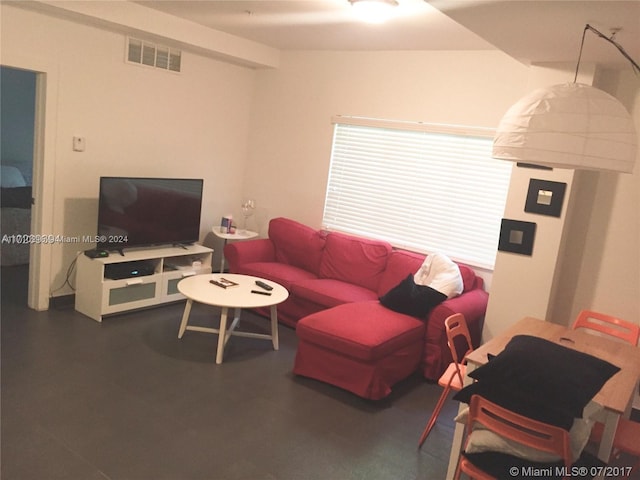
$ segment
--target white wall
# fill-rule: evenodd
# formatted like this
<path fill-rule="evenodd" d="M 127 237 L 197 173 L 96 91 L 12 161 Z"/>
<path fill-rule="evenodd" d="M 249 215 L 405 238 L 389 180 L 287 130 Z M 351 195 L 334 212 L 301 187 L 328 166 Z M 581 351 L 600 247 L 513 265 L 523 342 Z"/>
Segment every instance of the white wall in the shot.
<path fill-rule="evenodd" d="M 552 319 L 559 323 L 566 323 L 565 319 L 574 319 L 582 308 L 605 312 L 640 324 L 640 166 L 637 162 L 633 174 L 621 174 L 609 172 L 579 172 L 576 206 L 570 226 L 570 234 L 565 250 L 557 297 L 553 306 Z M 598 71 L 593 84 L 618 98 L 631 114 L 634 120 L 636 131 L 640 133 L 640 83 L 629 67 L 622 72 Z"/>
<path fill-rule="evenodd" d="M 319 228 L 321 221 L 332 136 L 331 117 L 338 114 L 419 121 L 495 127 L 506 110 L 533 87 L 573 80 L 573 72 L 562 66 L 539 67 L 534 71 L 497 52 L 284 52 L 278 69 L 258 72 L 249 146 L 249 159 L 244 192 L 256 197 L 260 208 L 257 226 L 265 235 L 268 219 L 283 214 Z M 583 195 L 574 210 L 587 219 L 587 228 L 570 231 L 565 249 L 561 247 L 564 222 L 558 231 L 552 218 L 538 219 L 547 241 L 539 243 L 538 252 L 543 261 L 535 264 L 530 257 L 517 257 L 505 267 L 506 292 L 490 291 L 497 321 L 496 330 L 501 330 L 525 314 L 547 317 L 559 323 L 569 323 L 581 308 L 601 309 L 640 322 L 638 212 L 638 178 L 640 171 L 638 166 L 634 175 L 579 173 L 579 177 L 600 176 L 601 180 L 594 192 L 581 182 L 581 191 L 597 205 L 594 212 L 585 213 Z M 548 179 L 572 183 L 573 171 L 558 171 Z M 507 207 L 506 216 L 523 211 L 522 195 Z M 627 105 L 633 108 L 638 122 L 638 97 L 628 94 Z M 583 82 L 589 83 L 595 69 L 585 64 Z M 617 86 L 619 97 L 634 91 L 631 85 Z M 570 268 L 558 270 L 555 263 L 566 261 Z M 526 171 L 523 187 L 525 192 L 528 184 L 530 173 Z M 510 287 L 527 278 L 514 293 Z M 583 253 L 575 245 L 585 245 Z M 595 214 L 603 220 L 591 219 Z"/>
<path fill-rule="evenodd" d="M 559 280 L 564 247 L 567 242 L 570 219 L 575 206 L 574 193 L 574 181 L 575 171 L 555 168 L 550 170 L 515 167 L 513 171 L 503 218 L 535 223 L 535 236 L 531 255 L 523 255 L 511 252 L 498 251 L 492 281 L 492 285 L 483 332 L 483 340 L 489 340 L 520 318 L 530 316 L 549 320 L 555 298 L 562 297 L 557 294 L 558 288 L 564 285 Z M 529 184 L 532 179 L 537 179 L 563 183 L 566 188 L 560 215 L 556 217 L 525 212 L 524 210 Z M 565 82 L 573 79 L 572 74 L 566 65 L 536 65 L 529 69 L 527 91 Z M 593 77 L 593 68 L 589 68 L 589 73 L 578 80 L 591 85 Z"/>
<path fill-rule="evenodd" d="M 205 178 L 201 233 L 202 239 L 213 224 L 218 224 L 222 215 L 240 203 L 245 164 L 250 112 L 255 76 L 255 71 L 183 51 L 182 73 L 177 74 L 125 63 L 125 35 L 2 4 L 2 57 L 23 58 L 43 58 L 58 68 L 57 82 L 55 147 L 53 231 L 49 233 L 73 236 L 96 234 L 98 179 L 103 175 L 188 177 Z M 86 244 L 57 244 L 53 246 L 51 289 L 63 285 L 66 272 L 77 251 L 91 248 Z M 86 138 L 86 152 L 72 152 L 72 137 L 78 135 Z M 55 294 L 70 293 L 66 287 Z"/>
<path fill-rule="evenodd" d="M 499 52 L 306 52 L 283 52 L 279 69 L 258 71 L 249 148 L 249 160 L 244 189 L 246 193 L 255 196 L 260 210 L 259 226 L 264 234 L 269 218 L 282 214 L 320 228 L 333 131 L 330 119 L 336 115 L 352 115 L 388 119 L 494 127 L 513 100 L 523 93 L 526 83 L 527 68 Z"/>

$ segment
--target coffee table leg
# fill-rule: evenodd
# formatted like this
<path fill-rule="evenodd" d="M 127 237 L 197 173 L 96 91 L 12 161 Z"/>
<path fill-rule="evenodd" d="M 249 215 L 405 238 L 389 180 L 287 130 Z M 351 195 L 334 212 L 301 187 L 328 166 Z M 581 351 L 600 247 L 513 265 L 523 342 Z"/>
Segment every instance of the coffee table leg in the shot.
<path fill-rule="evenodd" d="M 274 350 L 278 350 L 279 348 L 278 326 L 277 313 L 277 306 L 273 304 L 270 308 L 271 312 L 271 327 L 272 341 Z"/>
<path fill-rule="evenodd" d="M 186 329 L 193 301 L 189 298 L 186 303 L 181 322 L 178 335 L 178 338 L 181 339 Z"/>
<path fill-rule="evenodd" d="M 225 347 L 227 343 L 233 332 L 240 322 L 241 308 L 235 308 L 235 311 L 234 318 L 230 327 L 227 329 L 229 333 L 227 334 L 226 335 L 224 343 Z"/>
<path fill-rule="evenodd" d="M 219 332 L 218 344 L 216 356 L 216 364 L 221 364 L 223 360 L 223 356 L 225 344 L 226 334 L 226 328 L 228 312 L 228 307 L 223 307 L 221 313 Z"/>

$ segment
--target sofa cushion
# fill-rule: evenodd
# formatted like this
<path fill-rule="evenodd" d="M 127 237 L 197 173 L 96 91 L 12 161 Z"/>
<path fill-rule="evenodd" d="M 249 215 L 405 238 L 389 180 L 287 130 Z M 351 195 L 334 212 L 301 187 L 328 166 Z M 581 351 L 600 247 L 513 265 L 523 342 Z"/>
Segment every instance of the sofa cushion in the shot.
<path fill-rule="evenodd" d="M 296 296 L 328 308 L 345 303 L 374 300 L 377 298 L 376 293 L 370 290 L 360 286 L 333 279 L 324 279 L 314 279 L 302 280 L 293 284 L 291 290 L 292 295 Z"/>
<path fill-rule="evenodd" d="M 276 259 L 280 262 L 295 266 L 308 271 L 316 275 L 318 274 L 323 251 L 325 243 L 324 235 L 319 231 L 290 219 L 284 218 L 275 218 L 270 221 L 268 234 L 275 247 Z"/>
<path fill-rule="evenodd" d="M 415 274 L 423 263 L 425 255 L 420 254 L 403 250 L 394 250 L 389 257 L 385 271 L 379 283 L 378 292 L 379 296 L 383 296 L 388 293 L 391 289 L 395 287 L 410 274 Z"/>
<path fill-rule="evenodd" d="M 378 292 L 379 296 L 385 295 L 389 290 L 393 288 L 410 273 L 415 274 L 421 267 L 425 259 L 425 255 L 404 250 L 393 250 L 388 259 L 387 266 L 378 286 Z M 457 263 L 462 277 L 464 287 L 463 292 L 473 290 L 476 286 L 477 278 L 473 269 L 466 265 Z"/>
<path fill-rule="evenodd" d="M 377 293 L 379 281 L 386 267 L 387 261 L 391 251 L 391 245 L 386 242 L 368 239 L 332 232 L 327 237 L 319 273 L 319 277 L 335 279 L 361 286 L 371 290 Z"/>
<path fill-rule="evenodd" d="M 440 253 L 432 253 L 426 257 L 422 265 L 415 275 L 414 280 L 416 284 L 428 286 L 446 295 L 447 298 L 452 298 L 462 293 L 463 289 L 463 280 L 458 265 L 445 255 Z"/>
<path fill-rule="evenodd" d="M 365 361 L 372 361 L 386 356 L 407 345 L 414 343 L 422 343 L 422 338 L 424 334 L 424 324 L 416 318 L 390 311 L 376 301 L 343 304 L 305 317 L 298 322 L 296 332 L 299 338 L 345 355 Z"/>
<path fill-rule="evenodd" d="M 417 317 L 425 317 L 430 310 L 437 305 L 447 299 L 446 295 L 428 286 L 421 285 L 417 285 L 414 281 L 413 275 L 409 274 L 404 280 L 379 299 L 382 305 L 394 311 Z"/>
<path fill-rule="evenodd" d="M 476 288 L 476 283 L 478 278 L 472 268 L 466 265 L 458 263 L 458 265 L 463 282 L 463 292 L 469 291 Z"/>
<path fill-rule="evenodd" d="M 282 263 L 272 262 L 256 262 L 240 265 L 238 273 L 259 277 L 274 281 L 280 284 L 291 291 L 292 285 L 301 281 L 316 278 L 313 274 L 300 268 Z"/>

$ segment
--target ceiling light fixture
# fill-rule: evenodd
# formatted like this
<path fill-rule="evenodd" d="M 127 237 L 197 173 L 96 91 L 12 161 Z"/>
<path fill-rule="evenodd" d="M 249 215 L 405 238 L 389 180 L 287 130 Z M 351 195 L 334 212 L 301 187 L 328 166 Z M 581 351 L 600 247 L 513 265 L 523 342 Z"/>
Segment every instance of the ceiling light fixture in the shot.
<path fill-rule="evenodd" d="M 638 142 L 632 118 L 624 106 L 614 97 L 603 91 L 588 85 L 576 83 L 585 35 L 588 30 L 611 43 L 630 61 L 635 71 L 639 73 L 640 67 L 613 38 L 615 32 L 610 39 L 588 24 L 584 28 L 574 82 L 538 89 L 525 96 L 510 108 L 499 123 L 494 139 L 492 156 L 497 159 L 536 164 L 560 168 L 604 170 L 632 173 L 638 152 Z"/>
<path fill-rule="evenodd" d="M 394 9 L 399 3 L 395 0 L 349 0 L 352 6 L 354 13 L 359 19 L 368 23 L 382 23 L 388 19 L 392 14 Z"/>

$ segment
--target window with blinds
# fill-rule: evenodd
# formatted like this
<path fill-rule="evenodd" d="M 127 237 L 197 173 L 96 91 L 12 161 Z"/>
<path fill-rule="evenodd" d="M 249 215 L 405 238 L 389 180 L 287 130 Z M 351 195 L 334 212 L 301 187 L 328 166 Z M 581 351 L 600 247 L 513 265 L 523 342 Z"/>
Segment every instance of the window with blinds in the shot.
<path fill-rule="evenodd" d="M 491 158 L 492 132 L 484 129 L 379 121 L 339 116 L 335 123 L 331 162 L 322 224 L 328 229 L 387 240 L 395 246 L 425 253 L 441 252 L 456 260 L 478 267 L 492 269 L 495 261 L 500 227 L 510 180 L 511 163 Z"/>

